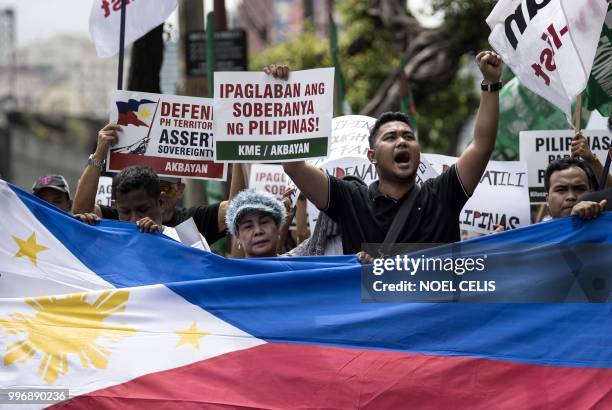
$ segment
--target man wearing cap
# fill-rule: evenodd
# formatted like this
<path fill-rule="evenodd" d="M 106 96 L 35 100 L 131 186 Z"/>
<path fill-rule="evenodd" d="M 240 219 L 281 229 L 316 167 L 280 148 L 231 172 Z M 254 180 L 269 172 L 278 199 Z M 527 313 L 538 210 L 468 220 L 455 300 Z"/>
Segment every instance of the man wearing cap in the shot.
<path fill-rule="evenodd" d="M 32 190 L 34 195 L 59 208 L 66 212 L 71 213 L 72 203 L 70 197 L 70 193 L 68 184 L 65 178 L 61 175 L 54 174 L 56 175 L 49 175 L 42 177 L 33 185 Z"/>
<path fill-rule="evenodd" d="M 182 195 L 184 187 L 179 178 L 160 177 L 159 182 L 159 187 L 165 198 L 162 208 L 162 222 L 165 226 L 173 227 L 192 217 L 199 231 L 210 244 L 225 236 L 225 213 L 229 202 L 225 201 L 212 205 L 187 208 L 178 208 L 177 205 Z M 89 158 L 76 191 L 72 210 L 74 214 L 86 214 L 94 212 L 97 216 L 107 219 L 119 219 L 117 208 L 95 205 L 95 197 L 100 175 L 105 170 L 105 160 L 111 145 L 115 144 L 118 139 L 118 133 L 122 128 L 116 124 L 108 124 L 99 132 L 96 150 Z"/>

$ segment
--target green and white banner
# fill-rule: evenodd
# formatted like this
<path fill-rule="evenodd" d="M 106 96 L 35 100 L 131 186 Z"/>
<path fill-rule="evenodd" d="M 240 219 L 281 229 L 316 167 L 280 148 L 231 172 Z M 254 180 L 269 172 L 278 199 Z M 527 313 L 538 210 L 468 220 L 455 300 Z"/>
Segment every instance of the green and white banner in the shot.
<path fill-rule="evenodd" d="M 604 116 L 609 116 L 612 112 L 612 5 L 610 3 L 599 41 L 597 50 L 590 76 L 585 92 L 586 95 L 585 104 L 590 111 L 597 110 Z"/>

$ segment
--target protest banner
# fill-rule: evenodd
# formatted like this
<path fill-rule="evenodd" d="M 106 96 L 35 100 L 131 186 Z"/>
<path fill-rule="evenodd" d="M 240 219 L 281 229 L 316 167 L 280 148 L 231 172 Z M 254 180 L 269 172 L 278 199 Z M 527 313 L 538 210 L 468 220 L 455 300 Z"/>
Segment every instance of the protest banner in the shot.
<path fill-rule="evenodd" d="M 607 9 L 607 2 L 603 0 L 500 0 L 486 20 L 491 29 L 489 42 L 524 85 L 561 109 L 571 122 L 571 101 L 585 89 L 591 70 Z"/>
<path fill-rule="evenodd" d="M 473 232 L 484 233 L 489 233 L 494 231 L 493 225 L 498 224 L 504 226 L 505 230 L 526 226 L 530 224 L 530 210 L 527 186 L 527 166 L 525 162 L 517 161 L 490 161 L 475 191 L 463 208 L 460 215 L 460 228 Z M 431 165 L 434 170 L 439 173 L 446 171 L 459 158 L 434 154 L 421 154 Z"/>
<path fill-rule="evenodd" d="M 161 176 L 217 180 L 226 180 L 226 164 L 214 162 L 213 112 L 212 99 L 123 91 L 115 91 L 113 95 L 110 118 L 110 122 L 119 124 L 123 128 L 119 135 L 119 142 L 110 150 L 106 167 L 110 171 L 118 171 L 130 165 L 148 165 Z"/>
<path fill-rule="evenodd" d="M 334 68 L 323 68 L 311 70 L 291 72 L 288 81 L 276 79 L 264 73 L 256 72 L 215 72 L 215 93 L 214 98 L 215 120 L 214 124 L 215 140 L 215 160 L 230 162 L 272 162 L 323 157 L 328 156 L 328 143 L 330 135 L 333 112 L 333 98 Z"/>
<path fill-rule="evenodd" d="M 112 177 L 101 176 L 99 179 L 95 202 L 98 206 L 99 205 L 111 206 L 112 186 Z"/>
<path fill-rule="evenodd" d="M 547 131 L 522 131 L 519 136 L 521 162 L 527 163 L 529 195 L 531 204 L 541 204 L 545 203 L 544 177 L 546 169 L 549 163 L 556 159 L 570 157 L 571 142 L 575 132 L 571 130 L 551 130 Z M 603 164 L 606 160 L 608 149 L 612 147 L 612 132 L 608 130 L 583 130 L 582 133 L 588 141 L 591 150 Z M 599 179 L 600 175 L 595 175 Z"/>
<path fill-rule="evenodd" d="M 253 164 L 251 167 L 248 186 L 255 189 L 268 192 L 280 199 L 288 188 L 289 178 L 285 173 L 281 165 L 263 164 Z"/>

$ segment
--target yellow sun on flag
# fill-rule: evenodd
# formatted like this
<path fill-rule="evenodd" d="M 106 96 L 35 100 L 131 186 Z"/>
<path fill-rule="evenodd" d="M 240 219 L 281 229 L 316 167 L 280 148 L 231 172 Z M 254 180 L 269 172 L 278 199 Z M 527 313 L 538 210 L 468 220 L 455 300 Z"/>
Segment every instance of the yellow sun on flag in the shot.
<path fill-rule="evenodd" d="M 148 119 L 151 113 L 150 112 L 149 108 L 145 107 L 147 106 L 141 106 L 138 112 L 138 117 L 144 120 Z"/>
<path fill-rule="evenodd" d="M 87 302 L 88 293 L 73 294 L 65 296 L 28 298 L 24 301 L 38 312 L 35 316 L 19 313 L 13 313 L 4 318 L 0 318 L 0 328 L 6 334 L 24 336 L 21 340 L 7 346 L 3 362 L 5 367 L 17 362 L 24 363 L 28 361 L 37 353 L 44 354 L 37 371 L 49 385 L 58 380 L 59 376 L 68 372 L 68 355 L 77 355 L 83 367 L 88 368 L 92 366 L 98 369 L 106 368 L 111 351 L 97 342 L 100 337 L 115 340 L 132 335 L 135 330 L 122 324 L 103 323 L 110 316 L 125 311 L 129 291 L 105 291 L 92 305 Z"/>

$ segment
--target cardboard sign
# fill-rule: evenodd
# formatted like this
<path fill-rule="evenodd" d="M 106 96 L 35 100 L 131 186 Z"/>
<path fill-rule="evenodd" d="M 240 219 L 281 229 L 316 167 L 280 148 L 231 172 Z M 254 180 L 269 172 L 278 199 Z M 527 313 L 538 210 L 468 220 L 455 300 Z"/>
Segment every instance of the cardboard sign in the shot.
<path fill-rule="evenodd" d="M 97 193 L 96 192 L 95 204 L 100 205 L 111 206 L 112 187 L 112 183 L 113 179 L 112 177 L 101 176 L 99 179 Z"/>
<path fill-rule="evenodd" d="M 130 165 L 149 165 L 161 176 L 217 180 L 226 180 L 226 164 L 214 163 L 213 110 L 211 99 L 124 91 L 114 91 L 111 109 L 110 121 L 123 127 L 118 143 L 110 150 L 107 165 L 108 171 L 118 171 Z"/>
<path fill-rule="evenodd" d="M 529 200 L 527 185 L 527 167 L 524 162 L 516 161 L 490 161 L 475 191 L 463 208 L 460 215 L 460 229 L 481 233 L 489 233 L 494 231 L 493 225 L 498 224 L 504 226 L 505 230 L 514 229 L 519 227 L 528 226 L 531 222 Z M 426 158 L 435 170 L 440 173 L 445 171 L 459 159 L 455 157 L 433 154 L 420 154 Z"/>
<path fill-rule="evenodd" d="M 526 162 L 528 171 L 528 182 L 530 202 L 534 204 L 545 203 L 544 176 L 548 164 L 558 158 L 568 158 L 571 154 L 571 142 L 574 135 L 574 130 L 552 130 L 548 131 L 524 131 L 519 134 L 520 160 Z M 591 151 L 598 157 L 602 164 L 605 164 L 608 149 L 612 147 L 612 132 L 608 130 L 583 130 L 582 133 L 588 141 Z M 601 175 L 595 175 L 599 179 Z"/>
<path fill-rule="evenodd" d="M 285 173 L 281 165 L 257 164 L 252 164 L 249 179 L 249 188 L 253 188 L 259 190 L 268 192 L 280 199 L 288 188 L 289 178 Z"/>
<path fill-rule="evenodd" d="M 334 68 L 324 68 L 311 70 L 291 72 L 288 81 L 275 79 L 271 76 L 260 72 L 215 72 L 215 96 L 214 100 L 215 114 L 214 130 L 215 134 L 215 160 L 233 162 L 272 162 L 298 160 L 327 156 L 333 111 L 333 98 Z"/>

